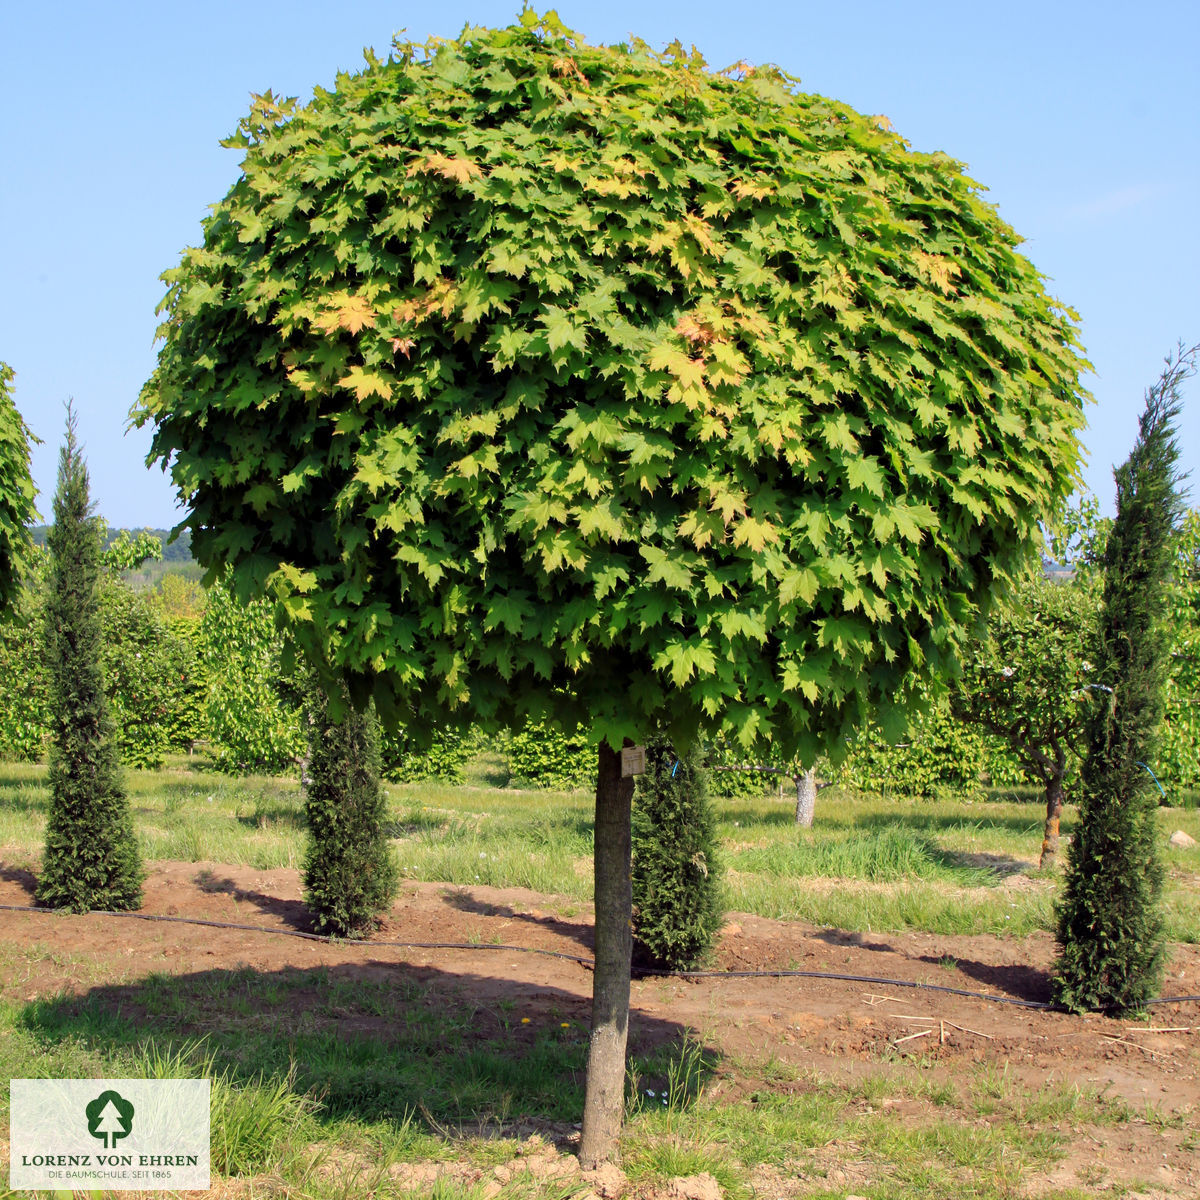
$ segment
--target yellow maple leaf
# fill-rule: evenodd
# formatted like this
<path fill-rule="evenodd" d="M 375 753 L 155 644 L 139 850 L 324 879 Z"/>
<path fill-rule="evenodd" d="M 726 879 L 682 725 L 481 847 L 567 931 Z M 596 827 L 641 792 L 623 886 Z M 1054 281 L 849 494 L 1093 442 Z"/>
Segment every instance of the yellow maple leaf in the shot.
<path fill-rule="evenodd" d="M 453 312 L 457 297 L 457 290 L 451 280 L 443 277 L 434 282 L 424 294 L 404 301 L 393 310 L 393 319 L 402 324 L 419 324 L 438 310 L 446 318 Z"/>
<path fill-rule="evenodd" d="M 761 552 L 767 544 L 777 541 L 779 536 L 778 530 L 770 523 L 751 516 L 745 516 L 734 526 L 731 539 L 734 545 L 747 545 L 754 552 Z"/>
<path fill-rule="evenodd" d="M 705 346 L 714 340 L 716 335 L 711 324 L 699 320 L 691 314 L 685 314 L 679 318 L 674 330 L 693 345 Z"/>
<path fill-rule="evenodd" d="M 657 254 L 663 249 L 673 247 L 678 241 L 681 231 L 679 225 L 673 222 L 667 222 L 649 238 L 646 248 L 648 254 Z"/>
<path fill-rule="evenodd" d="M 581 71 L 573 57 L 563 56 L 552 60 L 551 69 L 555 74 L 563 77 L 570 76 L 576 78 L 586 86 L 589 82 L 585 74 Z"/>
<path fill-rule="evenodd" d="M 473 177 L 481 177 L 484 173 L 480 167 L 468 159 L 456 156 L 449 156 L 438 153 L 432 153 L 412 163 L 407 172 L 408 178 L 420 173 L 432 173 L 464 185 Z"/>
<path fill-rule="evenodd" d="M 914 256 L 919 272 L 925 280 L 932 283 L 945 293 L 953 293 L 955 289 L 951 281 L 962 273 L 958 264 L 943 256 L 915 250 Z"/>
<path fill-rule="evenodd" d="M 361 367 L 353 366 L 346 375 L 338 381 L 339 385 L 354 391 L 360 402 L 374 394 L 385 400 L 390 399 L 392 395 L 392 389 L 389 383 L 381 376 L 369 374 L 363 371 Z"/>
<path fill-rule="evenodd" d="M 688 213 L 685 218 L 686 230 L 703 252 L 710 254 L 716 253 L 719 247 L 711 235 L 711 226 L 700 215 L 693 213 Z"/>
<path fill-rule="evenodd" d="M 748 199 L 761 200 L 773 194 L 775 188 L 760 178 L 754 181 L 740 180 L 732 184 L 731 189 L 734 195 L 739 199 Z"/>
<path fill-rule="evenodd" d="M 336 293 L 325 300 L 326 311 L 317 315 L 314 319 L 314 324 L 323 331 L 333 334 L 339 328 L 358 334 L 364 327 L 374 327 L 376 315 L 369 303 L 361 296 L 344 293 Z"/>

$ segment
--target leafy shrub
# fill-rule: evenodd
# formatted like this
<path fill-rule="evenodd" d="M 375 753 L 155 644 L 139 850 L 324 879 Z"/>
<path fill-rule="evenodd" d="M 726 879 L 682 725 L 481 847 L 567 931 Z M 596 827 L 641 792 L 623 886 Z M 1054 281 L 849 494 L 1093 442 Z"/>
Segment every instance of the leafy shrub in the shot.
<path fill-rule="evenodd" d="M 596 751 L 580 726 L 565 730 L 548 722 L 528 723 L 512 734 L 509 745 L 509 770 L 511 785 L 561 790 L 596 789 Z"/>
<path fill-rule="evenodd" d="M 933 796 L 942 790 L 977 793 L 985 780 L 999 786 L 1026 782 L 1028 777 L 1004 745 L 986 732 L 954 718 L 945 705 L 938 705 L 913 717 L 904 740 L 891 745 L 877 728 L 869 726 L 855 738 L 844 761 L 829 769 L 831 780 L 867 791 L 892 792 L 913 796 Z"/>
<path fill-rule="evenodd" d="M 1164 698 L 1164 715 L 1155 770 L 1173 803 L 1187 803 L 1190 796 L 1193 804 L 1200 787 L 1200 510 L 1191 510 L 1185 516 L 1177 539 L 1169 598 L 1170 656 Z"/>
<path fill-rule="evenodd" d="M 425 780 L 436 780 L 448 783 L 462 783 L 464 776 L 464 767 L 476 748 L 477 739 L 473 732 L 451 729 L 435 732 L 429 746 L 422 747 L 401 728 L 394 731 L 384 730 L 381 735 L 381 749 L 383 778 L 397 782 L 417 782 Z"/>
<path fill-rule="evenodd" d="M 156 610 L 139 593 L 135 593 L 112 577 L 104 579 L 100 588 L 100 613 L 103 631 L 101 663 L 123 763 L 138 768 L 159 768 L 170 747 L 169 713 L 178 696 L 171 677 L 171 658 L 168 629 Z"/>
<path fill-rule="evenodd" d="M 0 625 L 0 680 L 4 681 L 4 692 L 0 708 L 0 760 L 37 761 L 46 753 L 50 716 L 49 678 L 45 665 L 43 636 L 44 616 L 44 581 L 40 562 L 42 555 L 37 555 L 39 567 L 14 597 L 12 612 Z"/>
<path fill-rule="evenodd" d="M 180 616 L 168 618 L 166 622 L 167 637 L 166 654 L 170 692 L 164 720 L 168 745 L 173 751 L 188 751 L 194 743 L 207 737 L 206 711 L 209 686 L 209 672 L 204 659 L 200 617 Z"/>
<path fill-rule="evenodd" d="M 205 717 L 207 728 L 215 747 L 214 761 L 218 769 L 236 772 L 284 773 L 303 756 L 306 740 L 302 722 L 302 698 L 294 682 L 283 670 L 284 642 L 274 622 L 273 607 L 268 601 L 242 602 L 223 578 L 210 589 L 201 623 L 201 660 L 209 678 Z"/>
<path fill-rule="evenodd" d="M 748 759 L 744 751 L 722 740 L 705 745 L 704 761 L 708 768 L 708 791 L 711 796 L 732 799 L 760 798 L 765 794 L 777 791 L 780 776 L 772 772 L 759 772 L 740 770 L 723 770 L 718 768 L 742 767 L 749 765 L 780 765 L 773 763 L 767 763 L 758 758 Z"/>
<path fill-rule="evenodd" d="M 667 739 L 655 736 L 646 745 L 646 773 L 636 779 L 632 826 L 632 874 L 635 952 L 645 964 L 672 970 L 687 970 L 697 965 L 708 956 L 723 919 L 721 876 L 713 814 L 708 801 L 707 776 L 700 748 L 678 758 Z"/>
<path fill-rule="evenodd" d="M 378 725 L 372 710 L 356 711 L 345 692 L 340 699 L 340 711 L 334 711 L 326 693 L 315 689 L 310 704 L 309 780 L 304 798 L 310 838 L 304 869 L 305 896 L 317 930 L 343 937 L 360 936 L 373 929 L 397 892 L 398 872 L 385 833 L 386 803 L 380 785 L 380 758 Z"/>

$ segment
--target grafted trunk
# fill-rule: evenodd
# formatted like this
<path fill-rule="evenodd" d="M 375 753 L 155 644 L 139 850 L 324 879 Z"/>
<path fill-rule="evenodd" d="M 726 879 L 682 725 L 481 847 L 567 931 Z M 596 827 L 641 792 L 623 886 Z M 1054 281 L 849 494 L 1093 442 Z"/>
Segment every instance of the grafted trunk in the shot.
<path fill-rule="evenodd" d="M 1060 823 L 1063 804 L 1063 777 L 1061 772 L 1053 775 L 1046 784 L 1046 817 L 1039 866 L 1044 868 L 1053 866 L 1057 860 L 1060 834 Z"/>
<path fill-rule="evenodd" d="M 797 796 L 795 819 L 797 825 L 804 828 L 811 828 L 814 819 L 817 790 L 815 768 L 810 768 L 796 778 Z"/>
<path fill-rule="evenodd" d="M 620 753 L 603 742 L 599 748 L 594 835 L 595 957 L 592 1016 L 584 1112 L 579 1156 L 581 1165 L 587 1171 L 616 1158 L 623 1117 L 632 940 L 631 841 L 631 804 L 634 787 L 632 778 L 621 778 Z"/>

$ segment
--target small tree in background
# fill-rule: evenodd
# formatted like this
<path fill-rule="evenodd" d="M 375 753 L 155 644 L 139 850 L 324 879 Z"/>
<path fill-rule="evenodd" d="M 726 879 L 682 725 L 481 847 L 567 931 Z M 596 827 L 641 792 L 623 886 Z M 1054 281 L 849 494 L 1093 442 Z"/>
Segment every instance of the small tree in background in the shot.
<path fill-rule="evenodd" d="M 721 875 L 714 818 L 708 797 L 707 775 L 699 746 L 678 757 L 666 737 L 655 737 L 646 745 L 646 773 L 637 778 L 632 815 L 632 888 L 635 954 L 647 965 L 674 970 L 688 970 L 707 958 L 723 919 Z"/>
<path fill-rule="evenodd" d="M 1106 688 L 1106 699 L 1089 722 L 1087 751 L 1081 771 L 1080 822 L 1069 853 L 1069 871 L 1058 915 L 1059 958 L 1054 979 L 1055 1000 L 1073 1011 L 1130 1012 L 1141 1008 L 1158 987 L 1164 953 L 1161 917 L 1158 908 L 1163 873 L 1156 850 L 1158 794 L 1147 771 L 1162 716 L 1168 649 L 1164 619 L 1177 523 L 1181 514 L 1175 424 L 1181 407 L 1180 385 L 1192 372 L 1200 344 L 1168 360 L 1165 370 L 1148 392 L 1134 451 L 1116 473 L 1117 515 L 1106 546 L 1097 683 Z"/>
<path fill-rule="evenodd" d="M 53 502 L 54 524 L 46 537 L 49 552 L 48 587 L 45 609 L 45 655 L 50 678 L 51 739 L 48 778 L 51 802 L 42 867 L 36 893 L 38 904 L 81 912 L 93 909 L 124 910 L 140 907 L 143 872 L 119 765 L 119 753 L 106 697 L 101 662 L 103 634 L 98 601 L 98 581 L 101 568 L 100 523 L 92 516 L 87 469 L 77 442 L 74 410 L 68 405 L 66 440 L 60 454 L 57 491 Z"/>
<path fill-rule="evenodd" d="M 310 741 L 309 778 L 305 801 L 310 840 L 304 868 L 305 897 L 318 931 L 344 937 L 361 937 L 375 928 L 397 892 L 398 874 L 384 830 L 386 805 L 380 784 L 380 754 L 378 725 L 372 710 L 356 710 L 345 694 L 335 705 L 323 689 L 314 688 L 310 706 Z"/>
<path fill-rule="evenodd" d="M 1037 574 L 1019 583 L 1011 603 L 992 612 L 987 639 L 979 642 L 964 659 L 962 675 L 952 698 L 952 711 L 957 719 L 982 727 L 1008 745 L 1023 767 L 1039 781 L 1045 791 L 1046 811 L 1040 866 L 1051 866 L 1057 858 L 1065 778 L 1073 756 L 1079 754 L 1087 721 L 1097 702 L 1095 664 L 1098 659 L 1098 591 L 1085 579 L 1078 582 L 1053 582 Z"/>

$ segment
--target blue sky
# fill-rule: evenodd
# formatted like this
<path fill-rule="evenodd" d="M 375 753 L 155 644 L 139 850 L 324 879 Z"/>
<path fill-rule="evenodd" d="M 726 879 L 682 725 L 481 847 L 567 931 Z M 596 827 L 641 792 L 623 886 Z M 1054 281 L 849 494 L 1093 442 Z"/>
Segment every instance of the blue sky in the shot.
<path fill-rule="evenodd" d="M 859 2 L 740 0 L 736 3 L 562 0 L 562 20 L 594 42 L 618 42 L 632 33 L 661 48 L 676 37 L 696 45 L 716 68 L 741 59 L 777 63 L 815 91 L 888 118 L 918 150 L 942 150 L 963 161 L 1025 243 L 1023 251 L 1047 278 L 1050 292 L 1080 313 L 1082 340 L 1096 372 L 1084 381 L 1097 400 L 1088 410 L 1086 483 L 1112 511 L 1112 469 L 1131 449 L 1143 395 L 1177 340 L 1200 341 L 1200 69 L 1200 5 L 1194 0 L 1147 0 L 1139 4 L 1055 0 Z M 358 68 L 364 45 L 385 52 L 400 28 L 413 40 L 457 34 L 463 24 L 508 25 L 520 0 L 445 0 L 439 5 L 353 0 L 260 5 L 211 0 L 203 4 L 80 2 L 28 4 L 0 3 L 0 74 L 8 91 L 0 128 L 0 357 L 16 370 L 16 403 L 43 445 L 33 455 L 43 514 L 49 511 L 66 397 L 75 397 L 99 510 L 114 525 L 170 526 L 177 518 L 173 488 L 159 470 L 144 467 L 150 434 L 126 429 L 126 416 L 153 364 L 159 275 L 199 238 L 199 221 L 238 176 L 238 155 L 217 145 L 246 111 L 252 91 L 309 97 L 314 85 L 331 86 L 337 70 Z M 1200 384 L 1192 382 L 1180 435 L 1196 505 L 1200 503 Z"/>

